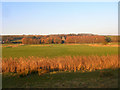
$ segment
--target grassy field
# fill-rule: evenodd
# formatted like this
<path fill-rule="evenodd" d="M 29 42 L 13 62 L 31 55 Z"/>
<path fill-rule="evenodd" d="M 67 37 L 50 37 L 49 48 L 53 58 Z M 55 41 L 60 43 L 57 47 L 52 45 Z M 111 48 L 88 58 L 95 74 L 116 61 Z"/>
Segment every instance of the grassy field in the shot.
<path fill-rule="evenodd" d="M 3 59 L 5 56 L 6 58 L 13 57 L 26 57 L 30 56 L 45 57 L 51 57 L 66 56 L 79 56 L 83 55 L 81 56 L 96 55 L 100 56 L 103 55 L 114 55 L 118 54 L 118 47 L 97 47 L 85 45 L 72 45 L 56 44 L 57 45 L 51 44 L 47 44 L 49 45 L 20 45 L 15 47 L 11 47 L 6 45 L 3 45 L 2 51 L 2 55 Z M 5 46 L 7 47 L 4 47 Z"/>
<path fill-rule="evenodd" d="M 114 74 L 111 76 L 104 77 L 100 77 L 100 71 L 103 71 L 101 70 L 100 70 L 93 72 L 65 72 L 51 73 L 47 73 L 41 76 L 40 76 L 37 74 L 32 74 L 25 77 L 12 76 L 10 76 L 14 74 L 10 73 L 9 73 L 5 75 L 3 75 L 3 88 L 117 88 L 118 86 L 118 70 L 112 70 L 108 69 L 110 70 L 104 70 L 105 71 L 109 71 Z"/>
<path fill-rule="evenodd" d="M 101 70 L 91 71 L 92 72 L 86 71 L 85 72 L 79 71 L 63 71 L 55 71 L 43 74 L 44 75 L 39 75 L 35 72 L 34 74 L 29 74 L 26 76 L 19 76 L 19 74 L 14 72 L 9 72 L 9 70 L 8 69 L 8 73 L 4 73 L 2 76 L 3 86 L 3 88 L 117 88 L 118 86 L 118 70 L 116 69 L 104 69 L 106 70 L 101 69 Z M 93 67 L 91 67 L 91 65 L 88 66 L 91 68 L 98 67 L 94 64 L 98 62 L 99 67 L 101 68 L 101 65 L 103 64 L 99 64 L 100 63 L 104 63 L 105 67 L 108 67 L 114 64 L 117 65 L 116 61 L 115 63 L 116 57 L 115 55 L 119 54 L 118 53 L 118 47 L 114 47 L 108 46 L 110 47 L 104 46 L 90 46 L 86 44 L 66 44 L 68 45 L 62 44 L 51 44 L 33 45 L 7 44 L 3 44 L 2 49 L 2 59 L 7 58 L 8 62 L 4 62 L 5 66 L 9 63 L 8 68 L 12 68 L 11 67 L 10 65 L 13 65 L 15 63 L 13 59 L 9 60 L 11 56 L 12 57 L 15 58 L 17 57 L 19 61 L 20 56 L 21 57 L 25 57 L 26 59 L 27 60 L 29 56 L 35 56 L 33 57 L 34 59 L 32 61 L 30 58 L 29 63 L 30 61 L 32 66 L 36 65 L 35 64 L 34 60 L 35 58 L 37 61 L 36 57 L 40 57 L 38 59 L 43 58 L 41 57 L 46 58 L 46 57 L 50 58 L 50 62 L 52 62 L 53 57 L 54 58 L 57 60 L 56 58 L 61 59 L 61 58 L 58 57 L 71 56 L 75 57 L 74 59 L 76 60 L 76 56 L 80 57 L 78 56 L 88 56 L 91 57 L 92 55 L 95 60 L 91 59 L 94 62 L 90 63 L 87 61 L 90 61 L 86 59 L 82 61 L 82 68 L 85 64 L 87 66 L 88 64 L 86 63 L 93 64 Z M 53 66 L 56 67 L 56 65 L 60 63 L 64 65 L 66 62 L 66 65 L 70 65 L 68 64 L 74 62 L 74 66 L 72 66 L 71 65 L 72 69 L 76 69 L 77 65 L 74 61 L 69 59 L 71 62 L 64 60 L 65 59 L 64 57 L 62 62 L 62 60 L 58 61 L 59 62 L 55 61 Z M 20 68 L 26 68 L 27 65 L 25 63 L 22 67 L 21 65 Z M 101 76 L 101 71 L 103 71 L 107 73 L 107 74 L 102 73 L 103 75 L 101 78 L 100 74 Z M 96 62 L 96 60 L 94 56 L 100 56 Z M 17 64 L 22 64 L 23 61 L 22 60 Z M 114 57 L 113 59 L 109 57 L 109 56 Z M 80 61 L 79 60 L 78 58 L 76 63 Z M 101 56 L 104 56 L 102 57 L 103 59 L 102 61 Z M 106 61 L 105 59 L 109 59 L 108 58 L 110 59 Z M 107 57 L 103 57 L 107 55 L 108 55 Z M 110 44 L 113 45 L 117 45 L 115 44 Z M 56 62 L 57 62 L 57 64 L 55 65 Z M 106 65 L 105 63 L 103 62 L 106 62 Z M 73 67 L 75 66 L 76 64 L 76 67 Z"/>

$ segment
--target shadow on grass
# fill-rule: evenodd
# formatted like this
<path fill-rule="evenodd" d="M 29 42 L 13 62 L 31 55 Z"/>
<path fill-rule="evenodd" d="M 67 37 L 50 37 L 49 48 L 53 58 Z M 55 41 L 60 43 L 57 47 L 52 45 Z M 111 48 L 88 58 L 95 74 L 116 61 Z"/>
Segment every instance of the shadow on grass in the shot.
<path fill-rule="evenodd" d="M 15 73 L 7 73 L 2 76 L 2 82 L 3 88 L 117 88 L 118 86 L 118 69 L 106 69 L 102 70 L 97 70 L 93 72 L 83 72 L 79 71 L 73 72 L 64 71 L 63 73 L 63 71 L 59 72 L 58 71 L 44 74 L 40 76 L 36 73 L 27 75 L 28 76 L 22 77 L 18 77 L 20 76 L 13 74 Z"/>

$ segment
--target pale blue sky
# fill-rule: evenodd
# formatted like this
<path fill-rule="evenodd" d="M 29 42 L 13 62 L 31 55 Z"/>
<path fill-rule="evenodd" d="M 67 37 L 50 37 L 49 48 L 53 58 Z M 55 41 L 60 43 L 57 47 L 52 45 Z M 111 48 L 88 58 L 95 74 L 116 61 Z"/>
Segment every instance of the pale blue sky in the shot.
<path fill-rule="evenodd" d="M 118 34 L 118 3 L 116 2 L 34 2 L 36 3 L 32 2 L 4 2 L 2 6 L 2 17 L 3 29 L 2 34 L 35 34 L 33 35 L 38 34 L 59 34 L 78 33 L 85 33 L 102 34 L 109 34 L 114 35 Z"/>

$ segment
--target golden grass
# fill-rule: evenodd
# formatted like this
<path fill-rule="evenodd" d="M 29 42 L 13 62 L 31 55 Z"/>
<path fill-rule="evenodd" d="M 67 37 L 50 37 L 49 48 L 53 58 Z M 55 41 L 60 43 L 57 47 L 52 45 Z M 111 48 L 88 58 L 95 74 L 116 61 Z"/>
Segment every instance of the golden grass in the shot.
<path fill-rule="evenodd" d="M 97 44 L 78 44 L 80 43 L 72 44 L 74 43 L 68 44 L 67 43 L 64 45 L 85 45 L 98 47 L 120 47 L 120 45 L 119 44 L 113 45 L 111 45 L 107 44 L 109 45 Z"/>
<path fill-rule="evenodd" d="M 10 44 L 6 45 L 3 44 L 2 47 L 16 47 L 24 45 L 25 44 L 14 44 L 8 45 Z"/>
<path fill-rule="evenodd" d="M 26 75 L 29 73 L 36 72 L 38 72 L 39 75 L 41 75 L 48 72 L 55 71 L 72 71 L 76 72 L 76 70 L 81 71 L 92 71 L 100 69 L 107 69 L 111 68 L 112 69 L 119 68 L 120 66 L 118 66 L 118 55 L 109 55 L 105 56 L 72 56 L 74 57 L 68 56 L 64 57 L 48 58 L 33 57 L 23 58 L 24 57 L 16 58 L 3 58 L 2 61 L 2 71 L 3 73 L 8 72 L 14 72 L 19 74 Z"/>
<path fill-rule="evenodd" d="M 53 46 L 51 45 L 29 45 L 32 46 Z"/>
<path fill-rule="evenodd" d="M 90 46 L 103 47 L 120 47 L 120 45 L 107 45 L 95 44 L 87 44 Z"/>

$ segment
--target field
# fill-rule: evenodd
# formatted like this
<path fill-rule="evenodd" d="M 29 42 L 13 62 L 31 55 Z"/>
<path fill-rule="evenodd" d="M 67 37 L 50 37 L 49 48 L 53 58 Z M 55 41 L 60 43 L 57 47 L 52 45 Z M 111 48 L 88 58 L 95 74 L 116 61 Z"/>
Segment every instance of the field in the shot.
<path fill-rule="evenodd" d="M 52 88 L 56 87 L 57 88 L 66 87 L 75 88 L 73 87 L 82 88 L 93 88 L 97 87 L 99 88 L 103 87 L 108 88 L 114 88 L 118 87 L 118 48 L 117 44 L 104 45 L 100 44 L 95 45 L 85 44 L 51 44 L 33 45 L 13 44 L 3 44 L 2 49 L 3 69 L 3 88 L 12 88 L 16 87 L 20 88 L 21 87 L 25 88 L 29 87 L 34 88 L 32 87 L 43 88 Z M 41 70 L 45 71 L 46 70 L 45 74 L 40 72 L 37 70 Z M 17 68 L 20 67 L 19 69 Z"/>
<path fill-rule="evenodd" d="M 118 47 L 97 47 L 85 45 L 78 44 L 74 45 L 75 44 L 70 45 L 58 44 L 48 44 L 44 45 L 19 45 L 15 47 L 15 45 L 9 46 L 11 45 L 3 45 L 2 52 L 3 59 L 5 56 L 6 58 L 13 57 L 13 58 L 16 57 L 26 57 L 30 56 L 45 57 L 51 57 L 66 56 L 79 56 L 83 55 L 81 56 L 96 55 L 100 56 L 103 55 L 114 55 L 118 54 Z"/>

